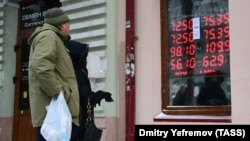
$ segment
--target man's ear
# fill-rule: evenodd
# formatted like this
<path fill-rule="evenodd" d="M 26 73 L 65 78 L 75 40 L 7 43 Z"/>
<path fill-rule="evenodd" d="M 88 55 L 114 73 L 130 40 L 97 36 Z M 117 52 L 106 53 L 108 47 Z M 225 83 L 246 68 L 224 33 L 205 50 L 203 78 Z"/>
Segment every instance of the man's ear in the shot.
<path fill-rule="evenodd" d="M 61 25 L 56 26 L 61 30 L 62 30 L 63 26 Z"/>

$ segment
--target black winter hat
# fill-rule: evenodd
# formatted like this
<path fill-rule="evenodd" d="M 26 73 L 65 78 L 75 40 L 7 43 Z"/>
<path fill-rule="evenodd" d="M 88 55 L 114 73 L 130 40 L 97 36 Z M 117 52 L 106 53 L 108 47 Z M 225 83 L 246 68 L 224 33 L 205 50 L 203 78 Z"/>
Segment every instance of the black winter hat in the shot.
<path fill-rule="evenodd" d="M 69 18 L 67 14 L 65 14 L 65 12 L 61 9 L 57 7 L 53 7 L 55 8 L 48 9 L 46 12 L 44 19 L 44 23 L 46 23 L 56 26 L 60 25 L 64 23 L 69 22 Z"/>
<path fill-rule="evenodd" d="M 216 83 L 220 84 L 224 81 L 224 77 L 225 73 L 221 71 L 217 70 L 216 71 L 211 73 L 207 73 L 204 78 L 205 81 L 208 85 L 209 81 L 210 83 L 211 77 L 217 77 L 217 81 L 219 81 Z"/>
<path fill-rule="evenodd" d="M 69 54 L 72 60 L 72 62 L 74 66 L 74 67 L 78 68 L 79 66 L 80 68 L 83 63 L 87 63 L 84 61 L 87 61 L 88 50 L 89 46 L 88 44 L 79 42 L 72 40 L 69 41 L 65 43 L 65 44 L 69 51 Z M 85 62 L 82 62 L 83 61 Z"/>

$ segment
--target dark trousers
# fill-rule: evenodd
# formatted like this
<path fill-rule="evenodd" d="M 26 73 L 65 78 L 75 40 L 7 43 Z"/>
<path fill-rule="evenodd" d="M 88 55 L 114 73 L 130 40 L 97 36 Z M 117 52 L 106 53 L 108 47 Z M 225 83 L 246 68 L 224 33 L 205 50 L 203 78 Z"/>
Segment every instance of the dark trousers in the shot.
<path fill-rule="evenodd" d="M 37 137 L 36 141 L 46 141 L 43 136 L 42 136 L 40 131 L 41 129 L 41 127 L 38 127 L 37 130 Z"/>
<path fill-rule="evenodd" d="M 72 130 L 71 137 L 70 141 L 79 141 L 79 133 L 80 127 L 75 125 L 75 124 L 72 123 Z M 40 131 L 41 129 L 41 127 L 38 127 L 37 130 L 37 137 L 36 141 L 46 141 L 44 137 L 42 136 Z"/>
<path fill-rule="evenodd" d="M 72 130 L 71 137 L 70 141 L 80 141 L 79 137 L 79 133 L 80 127 L 75 125 L 76 124 L 72 124 Z"/>

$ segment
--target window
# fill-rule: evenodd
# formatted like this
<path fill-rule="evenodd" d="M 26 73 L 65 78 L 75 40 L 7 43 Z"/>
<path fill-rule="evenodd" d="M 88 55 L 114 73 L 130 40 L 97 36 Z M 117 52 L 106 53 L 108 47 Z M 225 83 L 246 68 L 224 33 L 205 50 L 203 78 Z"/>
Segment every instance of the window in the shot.
<path fill-rule="evenodd" d="M 230 67 L 229 14 L 228 0 L 165 0 L 161 0 L 161 37 L 162 45 L 161 49 L 162 53 L 162 112 L 167 115 L 196 115 L 219 116 L 231 116 L 231 110 Z"/>

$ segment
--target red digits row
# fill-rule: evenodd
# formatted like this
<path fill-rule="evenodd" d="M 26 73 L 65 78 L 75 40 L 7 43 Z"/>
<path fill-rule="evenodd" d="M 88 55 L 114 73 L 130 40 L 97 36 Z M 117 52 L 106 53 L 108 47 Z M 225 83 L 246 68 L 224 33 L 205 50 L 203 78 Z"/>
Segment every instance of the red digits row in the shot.
<path fill-rule="evenodd" d="M 209 53 L 215 53 L 219 52 L 217 53 L 224 52 L 228 52 L 230 51 L 229 40 L 228 38 L 228 40 L 215 42 L 214 41 L 206 44 L 206 52 Z"/>
<path fill-rule="evenodd" d="M 180 45 L 176 46 L 176 47 L 174 46 L 170 47 L 169 51 L 170 55 L 170 57 L 177 57 L 188 56 L 192 56 L 196 54 L 196 46 L 193 44 L 191 44 L 184 47 Z M 224 41 L 213 41 L 206 44 L 205 48 L 205 52 L 208 53 L 218 53 L 229 52 L 230 50 L 229 39 L 228 39 Z"/>
<path fill-rule="evenodd" d="M 226 13 L 213 15 L 205 16 L 203 18 L 205 22 L 205 26 L 218 26 L 224 24 L 228 24 L 229 22 L 229 14 L 228 12 Z"/>
<path fill-rule="evenodd" d="M 181 58 L 173 59 L 171 59 L 170 62 L 171 70 L 176 70 L 189 69 L 187 68 L 191 69 L 189 68 L 194 69 L 196 66 L 196 58 L 194 57 L 190 57 L 192 58 L 186 59 L 186 61 L 184 65 Z"/>
<path fill-rule="evenodd" d="M 173 31 L 181 31 L 192 30 L 193 29 L 192 24 L 192 19 L 186 19 L 188 20 L 183 20 L 171 22 L 171 26 Z"/>
<path fill-rule="evenodd" d="M 215 56 L 217 55 L 205 56 L 204 55 L 202 62 L 202 66 L 207 67 L 211 67 L 209 66 L 214 67 L 219 66 L 223 66 L 225 62 L 225 58 L 224 55 L 220 54 L 222 55 Z"/>
<path fill-rule="evenodd" d="M 183 54 L 184 52 L 183 53 L 183 48 L 182 46 L 172 47 L 171 47 L 169 51 L 170 51 L 170 57 L 180 57 L 184 55 L 186 56 L 186 55 L 190 56 L 195 55 L 196 52 L 196 48 L 194 44 L 192 44 L 185 47 L 185 54 Z"/>
<path fill-rule="evenodd" d="M 204 33 L 205 39 L 212 40 L 216 40 L 224 38 L 229 38 L 229 26 L 222 27 L 215 28 L 202 30 L 204 31 Z M 181 44 L 192 43 L 194 42 L 193 37 L 193 32 L 184 32 L 186 33 L 182 33 L 172 34 L 170 35 L 172 43 L 171 41 L 172 44 L 177 44 L 177 45 Z"/>
<path fill-rule="evenodd" d="M 191 69 L 194 69 L 196 67 L 197 63 L 197 61 L 195 57 L 190 57 L 192 58 L 189 58 L 183 61 L 182 58 L 178 58 L 172 59 L 170 61 L 170 69 L 173 70 Z M 205 56 L 203 57 L 201 62 L 203 67 L 219 67 L 224 65 L 225 63 L 225 59 L 224 55 L 223 55 L 219 54 L 221 55 L 217 55 Z"/>
<path fill-rule="evenodd" d="M 228 12 L 226 13 L 220 13 L 215 15 L 203 16 L 202 19 L 204 20 L 204 24 L 206 24 L 203 26 L 216 26 L 225 25 L 229 24 L 229 14 Z M 171 24 L 171 27 L 172 31 L 177 31 L 177 32 L 181 31 L 192 30 L 193 28 L 193 19 L 191 18 L 189 19 L 181 20 L 177 21 L 173 21 L 169 24 Z"/>
<path fill-rule="evenodd" d="M 172 43 L 175 44 L 181 44 L 190 43 L 194 42 L 193 37 L 193 32 L 188 32 L 190 33 L 186 32 L 184 33 L 171 34 Z"/>
<path fill-rule="evenodd" d="M 225 38 L 229 38 L 229 26 L 224 26 L 226 27 L 222 27 L 207 29 L 203 30 L 205 35 L 205 39 L 213 40 L 218 39 Z"/>

